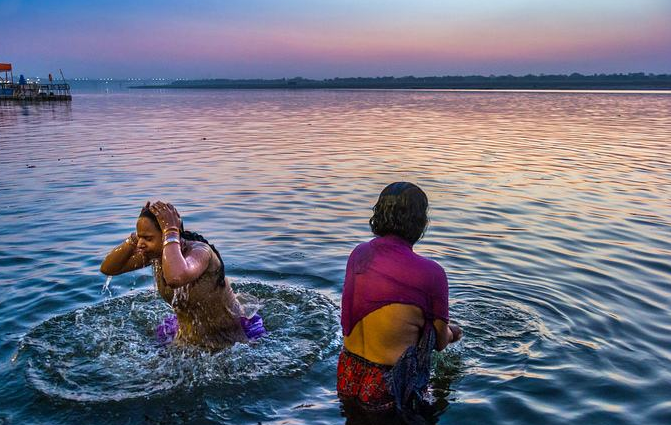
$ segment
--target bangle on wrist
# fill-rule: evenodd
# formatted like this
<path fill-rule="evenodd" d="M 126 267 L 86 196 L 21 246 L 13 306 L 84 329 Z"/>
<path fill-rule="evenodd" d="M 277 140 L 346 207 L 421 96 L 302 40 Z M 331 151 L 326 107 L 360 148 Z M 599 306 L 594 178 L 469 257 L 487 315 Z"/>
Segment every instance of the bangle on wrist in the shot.
<path fill-rule="evenodd" d="M 180 239 L 178 235 L 166 235 L 164 239 L 163 244 L 164 247 L 172 243 L 180 243 Z"/>
<path fill-rule="evenodd" d="M 174 226 L 170 226 L 163 230 L 163 234 L 170 233 L 168 232 L 173 232 L 180 233 L 180 231 L 178 227 Z"/>

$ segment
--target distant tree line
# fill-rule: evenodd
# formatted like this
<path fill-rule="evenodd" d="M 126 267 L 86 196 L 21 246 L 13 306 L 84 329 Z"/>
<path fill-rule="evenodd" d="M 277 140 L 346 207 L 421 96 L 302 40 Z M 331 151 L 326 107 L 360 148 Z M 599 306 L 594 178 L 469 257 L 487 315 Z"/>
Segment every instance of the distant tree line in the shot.
<path fill-rule="evenodd" d="M 624 74 L 600 74 L 584 75 L 579 73 L 550 75 L 546 74 L 518 76 L 509 75 L 471 76 L 441 76 L 419 77 L 410 76 L 400 77 L 359 77 L 316 80 L 299 77 L 286 79 L 219 79 L 185 80 L 176 81 L 170 84 L 157 86 L 153 85 L 140 86 L 146 88 L 215 88 L 238 89 L 274 89 L 285 88 L 324 89 L 328 88 L 353 89 L 671 89 L 671 74 L 648 74 L 640 72 Z"/>

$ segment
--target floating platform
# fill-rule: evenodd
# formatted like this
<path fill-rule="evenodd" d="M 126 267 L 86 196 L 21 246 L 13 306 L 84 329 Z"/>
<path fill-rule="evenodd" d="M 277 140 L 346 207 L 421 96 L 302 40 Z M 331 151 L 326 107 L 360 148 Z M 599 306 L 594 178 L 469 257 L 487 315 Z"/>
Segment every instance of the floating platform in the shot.
<path fill-rule="evenodd" d="M 0 78 L 0 101 L 7 100 L 30 101 L 68 101 L 72 100 L 69 84 L 66 83 L 61 70 L 61 76 L 63 79 L 61 83 L 54 83 L 52 75 L 49 73 L 49 84 L 43 84 L 39 82 L 29 82 L 21 75 L 18 83 L 14 83 L 13 68 L 11 63 L 0 63 L 0 72 L 4 72 L 4 78 Z"/>

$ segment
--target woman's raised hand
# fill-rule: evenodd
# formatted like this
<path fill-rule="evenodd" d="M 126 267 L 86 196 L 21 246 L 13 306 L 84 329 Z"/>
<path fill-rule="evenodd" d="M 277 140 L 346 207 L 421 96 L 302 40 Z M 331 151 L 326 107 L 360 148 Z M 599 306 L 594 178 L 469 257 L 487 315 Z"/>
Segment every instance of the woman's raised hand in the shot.
<path fill-rule="evenodd" d="M 125 242 L 130 245 L 134 247 L 136 247 L 138 242 L 138 238 L 136 232 L 132 232 L 127 238 Z"/>
<path fill-rule="evenodd" d="M 176 229 L 178 232 L 181 227 L 181 218 L 175 207 L 169 203 L 164 203 L 158 200 L 149 207 L 150 211 L 155 215 L 161 227 L 161 231 L 164 232 L 169 229 Z"/>

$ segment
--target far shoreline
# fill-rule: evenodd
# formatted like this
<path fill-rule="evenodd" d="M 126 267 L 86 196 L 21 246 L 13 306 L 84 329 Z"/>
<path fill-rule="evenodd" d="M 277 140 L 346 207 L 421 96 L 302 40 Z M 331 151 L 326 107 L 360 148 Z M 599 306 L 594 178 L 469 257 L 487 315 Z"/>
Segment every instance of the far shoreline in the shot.
<path fill-rule="evenodd" d="M 169 84 L 150 84 L 130 86 L 134 89 L 233 89 L 237 90 L 254 89 L 289 89 L 293 90 L 326 89 L 367 90 L 441 90 L 464 91 L 537 91 L 543 90 L 562 91 L 591 91 L 595 90 L 614 91 L 650 91 L 671 90 L 671 74 L 647 74 L 643 73 L 582 75 L 575 73 L 568 75 L 529 75 L 520 77 L 511 75 L 501 76 L 454 76 L 432 77 L 381 77 L 367 78 L 361 77 L 315 80 L 299 77 L 288 79 L 226 79 L 180 80 L 174 81 Z"/>
<path fill-rule="evenodd" d="M 154 86 L 150 85 L 144 86 L 129 86 L 128 89 L 181 90 L 223 90 L 246 91 L 318 91 L 322 90 L 331 91 L 412 91 L 468 93 L 572 93 L 580 94 L 581 93 L 587 94 L 591 93 L 600 94 L 671 94 L 671 88 L 601 88 L 572 89 L 542 88 L 529 89 L 523 88 L 494 89 L 486 88 L 338 88 L 294 88 L 280 87 L 276 88 L 266 87 L 205 87 L 201 86 L 195 87 L 173 87 L 169 85 Z"/>

